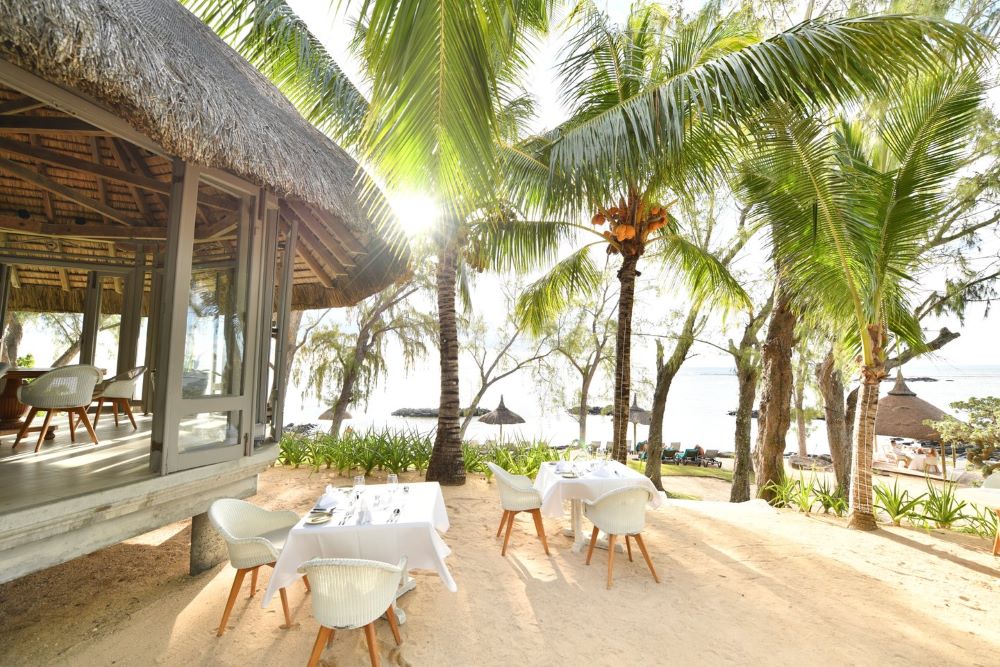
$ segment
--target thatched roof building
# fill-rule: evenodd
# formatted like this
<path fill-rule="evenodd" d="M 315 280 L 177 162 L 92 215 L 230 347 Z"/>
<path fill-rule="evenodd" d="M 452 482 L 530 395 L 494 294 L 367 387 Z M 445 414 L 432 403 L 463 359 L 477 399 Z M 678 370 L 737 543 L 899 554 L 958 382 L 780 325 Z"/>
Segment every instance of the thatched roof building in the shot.
<path fill-rule="evenodd" d="M 291 308 L 350 305 L 398 279 L 408 261 L 403 242 L 382 196 L 349 155 L 307 123 L 272 84 L 175 0 L 0 0 L 0 67 L 23 70 L 92 101 L 135 131 L 126 141 L 118 128 L 100 127 L 8 86 L 0 85 L 0 242 L 5 262 L 20 267 L 12 278 L 11 309 L 79 311 L 86 274 L 74 265 L 98 259 L 103 263 L 131 265 L 137 252 L 145 252 L 153 264 L 165 241 L 173 159 L 214 168 L 239 176 L 280 198 L 280 216 L 300 225 Z M 232 207 L 224 192 L 205 186 L 199 192 L 196 261 L 210 262 L 230 240 Z M 39 256 L 66 258 L 64 268 L 32 263 Z M 105 299 L 104 312 L 113 312 L 115 298 Z M 109 277 L 103 286 L 109 291 L 117 286 Z"/>
<path fill-rule="evenodd" d="M 925 420 L 939 421 L 947 416 L 944 411 L 918 397 L 906 384 L 901 373 L 899 373 L 894 386 L 885 397 L 879 399 L 875 425 L 876 435 L 909 438 L 914 440 L 939 441 L 941 436 L 931 427 L 924 425 Z"/>

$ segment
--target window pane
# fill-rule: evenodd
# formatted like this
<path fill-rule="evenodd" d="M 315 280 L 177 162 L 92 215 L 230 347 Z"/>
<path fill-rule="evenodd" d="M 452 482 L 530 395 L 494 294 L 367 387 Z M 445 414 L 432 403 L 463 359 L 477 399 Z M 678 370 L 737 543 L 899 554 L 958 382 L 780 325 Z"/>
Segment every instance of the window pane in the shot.
<path fill-rule="evenodd" d="M 239 444 L 240 411 L 231 411 L 227 412 L 203 412 L 190 414 L 181 419 L 178 435 L 178 448 L 180 452 L 189 452 L 203 449 L 235 445 Z"/>

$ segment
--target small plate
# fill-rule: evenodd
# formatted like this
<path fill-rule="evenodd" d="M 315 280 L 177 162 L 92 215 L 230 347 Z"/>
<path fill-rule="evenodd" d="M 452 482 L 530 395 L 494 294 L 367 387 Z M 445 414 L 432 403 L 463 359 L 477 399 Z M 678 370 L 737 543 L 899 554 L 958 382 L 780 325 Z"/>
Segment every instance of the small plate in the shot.
<path fill-rule="evenodd" d="M 305 523 L 311 525 L 316 525 L 326 523 L 331 520 L 331 516 L 328 514 L 321 514 L 317 515 L 312 515 L 306 519 Z"/>
<path fill-rule="evenodd" d="M 560 475 L 564 478 L 569 479 L 573 479 L 578 478 L 578 474 L 570 472 L 568 473 L 560 473 Z"/>

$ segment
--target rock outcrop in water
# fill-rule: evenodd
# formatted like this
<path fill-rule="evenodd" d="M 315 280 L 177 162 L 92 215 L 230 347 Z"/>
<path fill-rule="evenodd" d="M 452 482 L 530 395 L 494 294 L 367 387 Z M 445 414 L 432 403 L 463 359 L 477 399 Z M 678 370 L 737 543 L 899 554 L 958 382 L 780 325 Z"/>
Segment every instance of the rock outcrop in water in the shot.
<path fill-rule="evenodd" d="M 392 412 L 392 416 L 412 418 L 438 418 L 439 408 L 402 408 Z M 486 409 L 478 406 L 473 413 L 475 417 L 481 417 L 490 411 Z M 460 411 L 461 416 L 464 417 L 470 412 L 470 408 L 465 408 Z"/>

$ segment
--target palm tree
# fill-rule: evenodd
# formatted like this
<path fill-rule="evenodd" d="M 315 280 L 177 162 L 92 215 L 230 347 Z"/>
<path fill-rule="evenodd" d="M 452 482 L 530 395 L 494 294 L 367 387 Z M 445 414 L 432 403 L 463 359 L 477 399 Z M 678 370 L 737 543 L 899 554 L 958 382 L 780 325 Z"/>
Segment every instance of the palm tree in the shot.
<path fill-rule="evenodd" d="M 731 167 L 732 156 L 757 112 L 777 100 L 795 104 L 836 102 L 867 93 L 883 93 L 904 76 L 929 69 L 941 60 L 937 50 L 966 53 L 975 42 L 966 29 L 943 20 L 881 17 L 805 22 L 768 40 L 758 41 L 739 16 L 720 18 L 718 5 L 709 5 L 693 20 L 673 29 L 656 5 L 636 5 L 623 28 L 615 25 L 590 3 L 582 2 L 571 17 L 580 27 L 560 66 L 567 102 L 573 107 L 572 117 L 558 129 L 505 149 L 505 174 L 523 203 L 572 221 L 585 210 L 597 227 L 610 222 L 610 231 L 596 231 L 608 253 L 621 256 L 614 402 L 614 457 L 624 462 L 630 386 L 631 318 L 638 261 L 654 242 L 668 262 L 681 270 L 699 296 L 724 293 L 734 302 L 744 302 L 746 297 L 720 264 L 687 241 L 677 221 L 668 213 L 669 203 L 699 185 L 713 185 L 713 177 Z M 560 262 L 523 302 L 522 315 L 539 325 L 545 312 L 566 305 L 566 290 L 586 291 L 596 282 L 597 273 L 586 247 Z"/>
<path fill-rule="evenodd" d="M 920 78 L 904 88 L 894 104 L 882 113 L 872 111 L 860 119 L 830 123 L 825 116 L 783 105 L 773 104 L 760 115 L 761 150 L 749 164 L 744 184 L 751 201 L 772 229 L 772 248 L 799 300 L 824 312 L 843 332 L 858 354 L 860 390 L 855 420 L 850 489 L 850 527 L 868 530 L 876 528 L 872 507 L 871 466 L 879 384 L 886 373 L 885 364 L 890 334 L 914 349 L 922 348 L 921 329 L 907 301 L 913 273 L 926 258 L 928 246 L 948 206 L 947 184 L 966 163 L 969 136 L 984 96 L 982 83 L 974 67 L 957 73 L 947 71 Z"/>
<path fill-rule="evenodd" d="M 346 146 L 353 148 L 389 189 L 408 189 L 432 194 L 442 209 L 442 220 L 434 236 L 437 257 L 436 278 L 439 337 L 441 398 L 435 444 L 426 479 L 460 485 L 465 479 L 459 428 L 459 390 L 456 285 L 463 270 L 463 257 L 473 236 L 480 242 L 469 251 L 478 266 L 522 266 L 528 252 L 549 253 L 545 241 L 559 238 L 539 229 L 533 238 L 517 231 L 516 217 L 499 204 L 497 161 L 491 158 L 498 141 L 511 127 L 502 109 L 519 107 L 516 100 L 506 99 L 503 81 L 512 79 L 525 60 L 522 48 L 530 31 L 547 29 L 551 0 L 407 0 L 361 0 L 353 3 L 359 13 L 354 48 L 362 63 L 371 93 L 362 95 L 283 0 L 186 0 L 189 7 L 274 81 L 308 119 Z"/>

